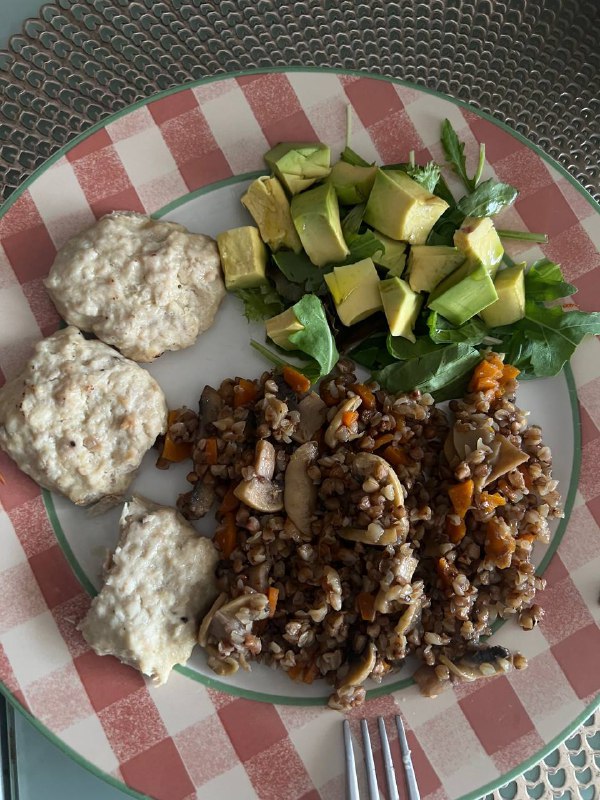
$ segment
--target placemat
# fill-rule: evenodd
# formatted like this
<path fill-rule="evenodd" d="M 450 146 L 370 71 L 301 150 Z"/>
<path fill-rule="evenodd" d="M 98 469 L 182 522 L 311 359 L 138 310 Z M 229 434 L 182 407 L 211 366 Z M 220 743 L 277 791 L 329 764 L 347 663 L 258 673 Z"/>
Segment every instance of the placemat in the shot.
<path fill-rule="evenodd" d="M 328 0 L 285 3 L 274 0 L 222 0 L 218 2 L 99 0 L 63 0 L 41 8 L 38 18 L 25 22 L 23 33 L 11 38 L 8 51 L 0 51 L 0 178 L 4 198 L 57 149 L 96 122 L 139 99 L 176 85 L 207 76 L 250 69 L 295 66 L 359 70 L 398 78 L 460 98 L 502 120 L 542 148 L 566 168 L 598 201 L 600 197 L 600 133 L 596 122 L 600 119 L 600 51 L 597 45 L 600 5 L 596 0 L 462 0 L 404 0 L 400 2 Z M 591 799 L 600 783 L 600 713 L 538 765 L 488 798 L 565 797 Z"/>

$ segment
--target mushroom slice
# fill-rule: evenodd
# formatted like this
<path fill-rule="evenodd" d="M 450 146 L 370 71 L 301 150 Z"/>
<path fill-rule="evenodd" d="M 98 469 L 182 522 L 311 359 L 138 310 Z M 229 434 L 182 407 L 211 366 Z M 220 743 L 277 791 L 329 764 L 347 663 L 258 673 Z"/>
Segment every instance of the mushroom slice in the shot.
<path fill-rule="evenodd" d="M 224 593 L 220 593 L 204 617 L 201 624 L 198 632 L 197 641 L 202 647 L 206 647 L 207 641 L 208 629 L 216 612 L 227 602 L 227 595 Z"/>
<path fill-rule="evenodd" d="M 261 438 L 257 443 L 255 450 L 255 456 L 254 469 L 257 476 L 264 478 L 270 481 L 273 477 L 276 463 L 276 456 L 275 449 L 271 442 Z"/>
<path fill-rule="evenodd" d="M 248 506 L 256 510 L 268 513 L 273 513 L 283 509 L 283 489 L 264 477 L 256 476 L 248 480 L 241 481 L 234 489 L 234 495 Z"/>
<path fill-rule="evenodd" d="M 327 407 L 323 400 L 315 392 L 311 392 L 300 401 L 297 407 L 300 417 L 298 425 L 291 438 L 298 443 L 302 444 L 310 441 L 321 427 L 325 420 L 327 412 Z"/>
<path fill-rule="evenodd" d="M 222 400 L 220 395 L 213 387 L 206 385 L 202 391 L 199 403 L 199 412 L 200 434 L 205 436 L 207 431 L 207 426 L 217 420 L 222 406 Z"/>
<path fill-rule="evenodd" d="M 356 455 L 352 463 L 351 469 L 354 476 L 359 479 L 362 480 L 372 476 L 383 468 L 385 470 L 387 481 L 394 489 L 394 506 L 399 507 L 404 506 L 404 494 L 401 483 L 394 469 L 386 460 L 379 456 L 369 453 L 364 452 Z"/>
<path fill-rule="evenodd" d="M 285 474 L 284 497 L 284 506 L 288 516 L 299 530 L 305 535 L 310 533 L 311 527 L 311 518 L 315 509 L 317 493 L 316 487 L 306 471 L 315 461 L 318 453 L 318 447 L 316 442 L 307 442 L 299 447 L 292 455 L 287 466 Z"/>
<path fill-rule="evenodd" d="M 380 546 L 395 545 L 401 544 L 405 539 L 408 532 L 408 523 L 403 521 L 398 521 L 397 523 L 385 529 L 377 523 L 372 523 L 366 528 L 344 528 L 340 530 L 339 534 L 341 538 L 348 540 L 367 544 Z"/>
<path fill-rule="evenodd" d="M 377 649 L 373 642 L 369 642 L 359 661 L 352 665 L 347 673 L 341 681 L 338 687 L 338 690 L 353 686 L 359 686 L 365 682 L 375 667 L 377 654 Z"/>
<path fill-rule="evenodd" d="M 400 636 L 405 636 L 416 623 L 421 611 L 421 600 L 419 600 L 409 605 L 400 618 L 394 629 L 395 633 Z"/>
<path fill-rule="evenodd" d="M 492 468 L 483 485 L 484 487 L 491 483 L 503 475 L 511 471 L 529 459 L 528 455 L 502 435 L 497 434 L 492 445 L 493 455 L 491 462 Z"/>
<path fill-rule="evenodd" d="M 244 633 L 247 625 L 257 620 L 265 618 L 269 612 L 267 595 L 257 592 L 253 592 L 236 597 L 228 602 L 226 593 L 220 594 L 202 621 L 198 635 L 198 643 L 205 648 L 210 633 L 218 639 L 225 639 L 230 637 L 233 631 Z"/>
<path fill-rule="evenodd" d="M 337 432 L 343 423 L 343 415 L 348 412 L 356 411 L 362 402 L 360 396 L 353 396 L 342 403 L 329 425 L 324 436 L 324 440 L 328 447 L 333 449 L 340 443 L 336 436 Z M 348 435 L 348 441 L 358 438 L 363 435 L 361 433 Z"/>

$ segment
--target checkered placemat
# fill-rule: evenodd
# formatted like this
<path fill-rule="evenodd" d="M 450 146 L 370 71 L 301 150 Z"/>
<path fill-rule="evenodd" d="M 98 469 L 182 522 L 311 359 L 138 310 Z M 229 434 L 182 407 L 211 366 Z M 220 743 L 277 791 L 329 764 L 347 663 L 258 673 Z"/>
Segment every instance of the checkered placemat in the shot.
<path fill-rule="evenodd" d="M 59 320 L 41 284 L 58 248 L 75 232 L 108 210 L 126 208 L 153 213 L 184 194 L 235 175 L 261 168 L 264 150 L 283 139 L 323 139 L 336 150 L 343 146 L 347 103 L 353 107 L 353 148 L 383 163 L 404 160 L 412 148 L 418 161 L 439 158 L 439 120 L 449 117 L 472 158 L 485 140 L 490 174 L 518 185 L 520 197 L 501 224 L 549 232 L 550 244 L 542 252 L 561 263 L 568 280 L 578 285 L 577 305 L 586 310 L 600 309 L 599 215 L 574 186 L 517 138 L 460 106 L 402 85 L 351 75 L 298 72 L 247 75 L 200 84 L 141 105 L 84 137 L 29 182 L 0 219 L 0 381 L 16 374 L 34 341 L 56 329 Z M 37 487 L 0 454 L 0 538 L 0 677 L 11 694 L 60 740 L 94 766 L 140 792 L 166 800 L 228 796 L 326 800 L 344 797 L 339 715 L 322 707 L 274 706 L 214 691 L 175 672 L 165 687 L 153 688 L 137 673 L 111 659 L 94 656 L 75 629 L 90 604 L 57 543 Z M 600 494 L 600 345 L 594 339 L 582 345 L 573 363 L 582 423 L 581 479 L 566 533 L 545 574 L 549 585 L 540 599 L 547 613 L 539 627 L 525 637 L 524 650 L 530 661 L 529 669 L 479 683 L 462 685 L 431 702 L 420 697 L 415 688 L 375 699 L 349 717 L 403 712 L 423 797 L 438 800 L 475 793 L 532 758 L 592 704 L 600 691 L 600 620 L 598 601 Z M 532 260 L 541 250 L 518 244 L 510 253 Z"/>

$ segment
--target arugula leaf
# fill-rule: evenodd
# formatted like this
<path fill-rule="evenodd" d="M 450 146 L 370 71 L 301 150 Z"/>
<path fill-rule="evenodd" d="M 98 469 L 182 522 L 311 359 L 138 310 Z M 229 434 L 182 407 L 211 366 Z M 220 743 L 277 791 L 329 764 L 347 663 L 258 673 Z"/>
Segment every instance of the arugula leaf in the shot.
<path fill-rule="evenodd" d="M 448 345 L 435 351 L 407 361 L 390 365 L 374 373 L 373 377 L 388 391 L 394 393 L 416 389 L 433 394 L 438 400 L 445 387 L 451 385 L 457 397 L 460 393 L 461 378 L 466 384 L 475 365 L 482 359 L 476 348 L 460 343 Z"/>
<path fill-rule="evenodd" d="M 405 170 L 409 177 L 414 180 L 430 192 L 433 193 L 439 181 L 441 175 L 441 171 L 439 165 L 432 161 L 423 166 L 408 166 Z"/>
<path fill-rule="evenodd" d="M 455 206 L 450 206 L 441 216 L 437 221 L 428 235 L 427 242 L 428 245 L 442 245 L 453 246 L 453 237 L 455 232 L 462 224 L 466 215 Z"/>
<path fill-rule="evenodd" d="M 430 340 L 429 336 L 418 337 L 415 342 L 411 342 L 403 337 L 388 334 L 386 344 L 388 353 L 396 360 L 406 360 L 424 355 L 429 352 L 433 352 L 439 349 L 438 345 Z"/>
<path fill-rule="evenodd" d="M 252 338 L 249 345 L 254 349 L 276 368 L 281 369 L 287 365 L 291 365 L 299 371 L 313 383 L 317 382 L 320 377 L 320 373 L 319 366 L 315 360 L 311 358 L 307 360 L 297 360 L 295 361 L 286 355 L 286 361 L 275 352 Z"/>
<path fill-rule="evenodd" d="M 447 202 L 451 207 L 455 206 L 455 200 L 446 181 L 441 173 L 438 181 L 433 191 L 433 193 L 439 197 Z"/>
<path fill-rule="evenodd" d="M 386 343 L 387 335 L 384 333 L 379 333 L 370 336 L 364 339 L 349 352 L 349 356 L 358 364 L 372 371 L 383 367 L 394 362 L 394 358 L 389 354 L 386 348 Z"/>
<path fill-rule="evenodd" d="M 458 201 L 457 207 L 465 216 L 480 217 L 493 216 L 512 204 L 518 195 L 518 191 L 512 186 L 492 179 L 488 179 L 477 186 L 470 194 L 465 196 Z"/>
<path fill-rule="evenodd" d="M 372 164 L 368 162 L 353 150 L 350 147 L 346 146 L 342 152 L 339 159 L 354 166 L 360 166 L 365 167 L 372 166 Z"/>
<path fill-rule="evenodd" d="M 445 119 L 442 126 L 441 142 L 445 157 L 462 180 L 470 193 L 476 187 L 468 176 L 466 169 L 466 158 L 464 153 L 465 143 L 460 141 L 449 120 Z"/>
<path fill-rule="evenodd" d="M 313 294 L 308 294 L 293 306 L 293 310 L 299 322 L 304 326 L 303 330 L 295 332 L 288 337 L 290 342 L 299 350 L 314 359 L 319 364 L 319 377 L 326 375 L 331 371 L 339 359 L 339 355 L 333 336 L 329 327 L 321 301 Z"/>
<path fill-rule="evenodd" d="M 342 262 L 335 266 L 342 266 L 348 264 L 352 264 L 376 254 L 385 252 L 385 246 L 375 235 L 371 230 L 367 230 L 364 234 L 351 233 L 346 236 L 346 243 L 350 251 L 348 257 Z"/>
<path fill-rule="evenodd" d="M 527 300 L 542 302 L 573 295 L 577 292 L 577 287 L 565 282 L 559 265 L 545 258 L 533 263 L 530 268 L 525 274 L 525 291 Z"/>
<path fill-rule="evenodd" d="M 271 254 L 275 264 L 289 282 L 302 286 L 303 292 L 316 292 L 323 288 L 324 282 L 324 275 L 332 270 L 334 266 L 317 267 L 312 263 L 304 251 L 297 254 L 291 251 L 280 251 Z M 279 289 L 280 293 L 286 297 L 292 296 L 293 292 L 286 292 L 279 285 L 275 276 L 275 282 Z M 294 302 L 300 298 L 299 297 L 292 298 Z"/>
<path fill-rule="evenodd" d="M 238 290 L 234 293 L 244 303 L 244 314 L 248 321 L 261 321 L 269 318 L 281 313 L 284 309 L 284 304 L 281 297 L 274 287 L 270 284 L 266 284 L 256 288 Z"/>
<path fill-rule="evenodd" d="M 352 207 L 350 211 L 346 215 L 341 222 L 342 231 L 345 237 L 351 234 L 356 234 L 359 232 L 363 219 L 366 203 L 361 203 Z"/>
<path fill-rule="evenodd" d="M 475 317 L 458 327 L 453 326 L 450 322 L 433 310 L 429 315 L 427 321 L 430 339 L 434 342 L 439 344 L 454 343 L 463 343 L 473 345 L 481 344 L 488 333 L 487 327 L 481 320 Z"/>

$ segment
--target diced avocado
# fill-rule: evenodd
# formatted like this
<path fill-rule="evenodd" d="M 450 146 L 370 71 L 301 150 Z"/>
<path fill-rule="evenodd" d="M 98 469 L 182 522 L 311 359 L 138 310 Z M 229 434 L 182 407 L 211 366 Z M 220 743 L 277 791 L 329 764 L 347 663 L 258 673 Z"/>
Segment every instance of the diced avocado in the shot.
<path fill-rule="evenodd" d="M 504 269 L 497 273 L 494 281 L 494 285 L 498 296 L 498 300 L 483 310 L 480 314 L 485 324 L 489 327 L 496 327 L 511 324 L 525 317 L 525 284 L 524 279 L 525 263 Z"/>
<path fill-rule="evenodd" d="M 275 252 L 282 248 L 292 250 L 297 253 L 301 252 L 302 246 L 291 217 L 289 201 L 281 184 L 277 178 L 263 176 L 252 182 L 240 200 L 250 213 L 258 226 L 262 239 Z"/>
<path fill-rule="evenodd" d="M 378 252 L 373 257 L 374 263 L 386 268 L 389 276 L 394 276 L 401 277 L 406 264 L 406 244 L 393 239 L 376 230 L 374 234 L 381 242 L 385 248 L 385 252 Z"/>
<path fill-rule="evenodd" d="M 352 205 L 364 202 L 368 197 L 373 185 L 377 169 L 376 165 L 365 167 L 352 165 L 343 161 L 338 161 L 332 168 L 328 180 L 334 187 L 340 203 L 348 205 Z"/>
<path fill-rule="evenodd" d="M 411 289 L 418 291 L 432 292 L 434 288 L 465 261 L 464 255 L 455 248 L 442 245 L 413 245 L 408 256 L 408 278 Z"/>
<path fill-rule="evenodd" d="M 291 203 L 291 214 L 294 225 L 299 236 L 303 247 L 312 263 L 318 266 L 343 261 L 350 252 L 346 244 L 341 227 L 338 200 L 333 186 L 329 182 L 293 197 Z"/>
<path fill-rule="evenodd" d="M 375 181 L 365 208 L 364 221 L 393 239 L 406 241 L 412 244 L 424 244 L 430 231 L 435 223 L 448 207 L 446 202 L 428 191 L 402 171 L 377 169 Z"/>
<path fill-rule="evenodd" d="M 258 229 L 252 226 L 237 227 L 216 235 L 216 239 L 221 261 L 226 287 L 229 291 L 256 287 L 267 282 L 266 276 L 267 252 L 265 245 L 260 236 Z"/>
<path fill-rule="evenodd" d="M 464 255 L 469 261 L 485 264 L 493 279 L 504 254 L 504 249 L 491 219 L 487 217 L 478 218 L 466 217 L 461 226 L 454 234 L 454 244 Z"/>
<path fill-rule="evenodd" d="M 296 346 L 290 343 L 289 338 L 290 334 L 303 330 L 304 326 L 300 323 L 295 314 L 293 308 L 289 308 L 280 314 L 266 321 L 265 325 L 267 336 L 280 347 L 287 350 L 291 350 L 296 349 Z"/>
<path fill-rule="evenodd" d="M 354 264 L 338 267 L 324 276 L 333 298 L 339 318 L 344 325 L 349 326 L 369 316 L 382 308 L 382 302 L 379 290 L 379 276 L 371 258 L 367 258 Z"/>
<path fill-rule="evenodd" d="M 292 195 L 296 194 L 310 187 L 316 181 L 327 177 L 330 172 L 330 148 L 325 144 L 318 142 L 309 143 L 303 142 L 286 142 L 277 145 L 265 154 L 264 159 L 275 175 Z"/>
<path fill-rule="evenodd" d="M 405 281 L 397 277 L 393 277 L 379 282 L 379 289 L 383 305 L 383 309 L 387 319 L 390 331 L 393 336 L 401 336 L 413 342 L 416 340 L 413 330 L 422 302 L 422 297 L 411 289 Z"/>
<path fill-rule="evenodd" d="M 461 325 L 497 300 L 498 296 L 491 277 L 486 267 L 480 263 L 473 265 L 468 260 L 437 286 L 429 296 L 428 307 L 436 311 L 455 325 Z"/>

